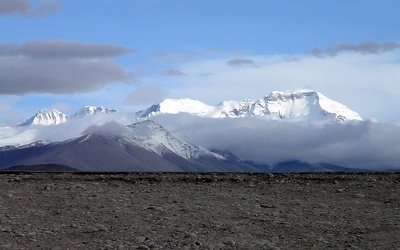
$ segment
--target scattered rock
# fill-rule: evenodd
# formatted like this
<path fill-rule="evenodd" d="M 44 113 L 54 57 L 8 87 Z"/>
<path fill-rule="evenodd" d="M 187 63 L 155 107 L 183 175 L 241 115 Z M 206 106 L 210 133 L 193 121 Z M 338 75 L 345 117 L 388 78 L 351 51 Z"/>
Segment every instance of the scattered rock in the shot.
<path fill-rule="evenodd" d="M 188 233 L 186 233 L 185 236 L 185 238 L 189 238 L 196 239 L 198 238 L 197 234 L 196 234 L 192 232 Z"/>
<path fill-rule="evenodd" d="M 142 243 L 145 242 L 146 238 L 147 237 L 141 236 L 139 236 L 135 238 L 138 243 Z"/>
<path fill-rule="evenodd" d="M 236 244 L 236 242 L 234 240 L 230 239 L 226 239 L 224 242 L 225 245 L 231 246 L 235 246 Z"/>
<path fill-rule="evenodd" d="M 260 207 L 263 208 L 275 208 L 275 206 L 268 204 L 260 204 Z"/>
<path fill-rule="evenodd" d="M 344 249 L 349 248 L 370 249 L 396 249 L 400 243 L 400 237 L 397 230 L 400 213 L 398 205 L 400 194 L 400 179 L 398 174 L 288 174 L 190 173 L 177 173 L 73 174 L 35 174 L 18 174 L 19 181 L 15 181 L 16 175 L 3 174 L 0 179 L 0 249 L 209 249 Z"/>

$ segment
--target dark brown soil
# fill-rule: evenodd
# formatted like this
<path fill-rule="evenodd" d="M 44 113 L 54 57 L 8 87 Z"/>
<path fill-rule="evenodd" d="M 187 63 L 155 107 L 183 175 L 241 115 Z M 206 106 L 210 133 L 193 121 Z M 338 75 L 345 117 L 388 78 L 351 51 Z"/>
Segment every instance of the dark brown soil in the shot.
<path fill-rule="evenodd" d="M 202 174 L 140 173 L 122 174 L 36 173 L 0 174 L 0 249 L 330 249 L 400 249 L 400 174 Z"/>

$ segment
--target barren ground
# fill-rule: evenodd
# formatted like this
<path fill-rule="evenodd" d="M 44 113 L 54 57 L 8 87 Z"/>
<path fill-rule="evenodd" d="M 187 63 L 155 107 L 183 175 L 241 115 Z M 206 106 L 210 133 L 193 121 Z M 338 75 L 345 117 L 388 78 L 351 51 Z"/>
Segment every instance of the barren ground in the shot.
<path fill-rule="evenodd" d="M 9 173 L 0 175 L 0 249 L 328 249 L 400 249 L 400 174 L 203 174 L 141 173 L 120 174 L 44 173 Z"/>

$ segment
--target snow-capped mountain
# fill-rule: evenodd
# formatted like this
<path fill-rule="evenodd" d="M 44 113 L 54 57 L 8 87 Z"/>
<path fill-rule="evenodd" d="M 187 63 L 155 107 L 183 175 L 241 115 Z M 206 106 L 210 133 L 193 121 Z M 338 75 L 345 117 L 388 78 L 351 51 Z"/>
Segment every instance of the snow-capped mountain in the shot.
<path fill-rule="evenodd" d="M 55 109 L 43 109 L 27 120 L 18 126 L 41 125 L 49 126 L 52 125 L 57 125 L 65 123 L 70 119 L 81 118 L 87 116 L 93 116 L 97 114 L 101 113 L 105 114 L 118 112 L 118 110 L 110 108 L 106 108 L 101 106 L 97 107 L 95 106 L 86 106 L 71 115 L 67 115 Z"/>
<path fill-rule="evenodd" d="M 40 125 L 44 125 L 47 126 L 52 125 L 56 125 L 61 124 L 66 122 L 68 118 L 67 115 L 55 109 L 41 109 L 40 111 L 30 118 L 23 123 L 18 126 Z"/>
<path fill-rule="evenodd" d="M 93 116 L 97 114 L 102 113 L 106 114 L 109 113 L 114 113 L 119 111 L 117 110 L 112 108 L 108 108 L 100 106 L 86 106 L 81 109 L 68 117 L 71 118 L 79 118 L 83 116 Z"/>
<path fill-rule="evenodd" d="M 344 105 L 330 99 L 318 92 L 309 90 L 294 90 L 292 91 L 280 92 L 276 91 L 258 100 L 254 100 L 246 99 L 242 101 L 225 101 L 215 106 L 211 106 L 195 100 L 185 99 L 168 99 L 145 110 L 137 112 L 138 117 L 144 118 L 160 114 L 168 114 L 187 113 L 198 116 L 214 118 L 223 118 L 228 117 L 232 118 L 243 117 L 262 117 L 275 120 L 282 119 L 292 121 L 326 121 L 333 120 L 339 122 L 345 122 L 354 120 L 361 121 L 362 119 L 359 114 L 351 110 Z"/>
<path fill-rule="evenodd" d="M 23 166 L 53 164 L 67 166 L 82 171 L 174 171 L 178 172 L 185 171 L 240 171 L 256 171 L 256 169 L 228 153 L 216 153 L 184 142 L 174 136 L 160 125 L 151 121 L 144 121 L 127 126 L 122 133 L 120 129 L 115 133 L 92 133 L 57 143 L 47 143 L 39 142 L 17 147 L 6 147 L 0 148 L 0 169 L 16 166 Z"/>

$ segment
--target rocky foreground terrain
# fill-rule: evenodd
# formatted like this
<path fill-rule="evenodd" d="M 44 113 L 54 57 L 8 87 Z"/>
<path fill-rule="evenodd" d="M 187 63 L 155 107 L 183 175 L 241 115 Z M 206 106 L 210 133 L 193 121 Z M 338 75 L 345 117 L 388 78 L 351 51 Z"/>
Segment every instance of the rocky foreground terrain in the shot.
<path fill-rule="evenodd" d="M 0 179 L 0 249 L 328 249 L 400 249 L 400 174 L 206 174 L 137 173 L 119 174 L 45 173 L 2 173 Z"/>

